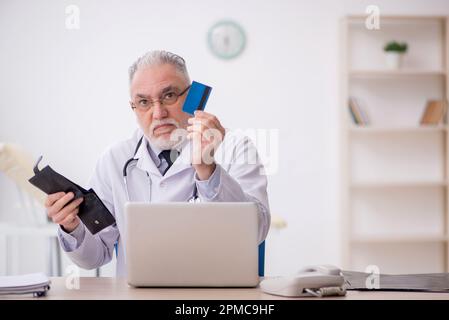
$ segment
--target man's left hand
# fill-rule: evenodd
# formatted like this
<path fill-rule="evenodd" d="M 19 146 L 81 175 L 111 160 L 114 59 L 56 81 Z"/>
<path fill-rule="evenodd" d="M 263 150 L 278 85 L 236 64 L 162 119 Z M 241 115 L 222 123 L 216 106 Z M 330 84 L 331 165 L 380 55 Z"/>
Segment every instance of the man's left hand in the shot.
<path fill-rule="evenodd" d="M 187 128 L 188 134 L 187 138 L 193 142 L 192 164 L 196 171 L 197 175 L 200 180 L 208 180 L 216 168 L 214 157 L 216 151 L 223 140 L 225 135 L 225 130 L 220 123 L 216 116 L 206 112 L 197 110 L 194 115 L 194 117 L 188 119 L 189 126 Z"/>

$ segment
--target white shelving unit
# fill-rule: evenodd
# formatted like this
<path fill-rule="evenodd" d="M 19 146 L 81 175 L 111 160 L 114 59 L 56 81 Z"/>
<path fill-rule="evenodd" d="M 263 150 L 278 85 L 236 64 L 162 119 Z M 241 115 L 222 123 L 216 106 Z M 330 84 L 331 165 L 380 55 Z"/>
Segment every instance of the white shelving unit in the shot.
<path fill-rule="evenodd" d="M 435 70 L 351 70 L 348 75 L 352 78 L 390 78 L 413 77 L 444 77 L 446 72 L 439 70 L 441 71 Z"/>
<path fill-rule="evenodd" d="M 402 126 L 404 127 L 383 127 L 379 126 L 375 127 L 372 126 L 368 127 L 349 127 L 351 134 L 359 134 L 359 133 L 363 134 L 367 133 L 372 134 L 384 134 L 399 133 L 397 134 L 406 133 L 415 133 L 436 132 L 440 132 L 444 133 L 448 128 L 445 126 L 420 127 L 412 126 L 408 127 Z"/>
<path fill-rule="evenodd" d="M 343 19 L 341 31 L 341 100 L 342 190 L 342 224 L 343 264 L 345 268 L 363 271 L 370 265 L 377 265 L 382 273 L 449 272 L 449 135 L 447 115 L 443 125 L 423 127 L 419 124 L 427 99 L 448 99 L 449 85 L 448 52 L 449 17 L 424 16 L 381 16 L 380 30 L 368 30 L 365 26 L 365 16 L 350 16 Z M 405 41 L 409 47 L 402 67 L 398 70 L 387 70 L 384 58 L 383 46 L 390 40 Z M 354 124 L 349 114 L 348 101 L 353 96 L 369 116 L 370 124 L 363 127 Z"/>

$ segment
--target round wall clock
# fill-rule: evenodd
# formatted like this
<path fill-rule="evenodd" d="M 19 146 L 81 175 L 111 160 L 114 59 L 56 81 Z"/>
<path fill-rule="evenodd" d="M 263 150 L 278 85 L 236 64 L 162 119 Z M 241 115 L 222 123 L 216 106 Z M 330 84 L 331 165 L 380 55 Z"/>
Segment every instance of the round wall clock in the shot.
<path fill-rule="evenodd" d="M 243 51 L 245 47 L 246 41 L 246 37 L 245 33 L 243 29 L 240 25 L 233 21 L 228 20 L 224 20 L 219 22 L 215 24 L 210 28 L 208 33 L 207 38 L 208 45 L 213 54 L 218 57 L 224 59 L 231 59 L 236 57 L 240 55 Z"/>

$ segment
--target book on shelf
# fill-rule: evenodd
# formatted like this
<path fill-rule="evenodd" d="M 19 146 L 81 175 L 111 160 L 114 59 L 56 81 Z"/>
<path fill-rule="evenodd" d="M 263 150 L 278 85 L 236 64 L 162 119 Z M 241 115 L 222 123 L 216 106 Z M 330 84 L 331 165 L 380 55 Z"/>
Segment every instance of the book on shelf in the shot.
<path fill-rule="evenodd" d="M 366 112 L 363 108 L 361 108 L 358 102 L 355 98 L 351 97 L 349 99 L 349 110 L 353 121 L 356 125 L 365 126 L 369 124 L 369 121 L 368 116 Z"/>
<path fill-rule="evenodd" d="M 428 100 L 427 103 L 421 118 L 420 124 L 423 125 L 437 125 L 443 123 L 447 110 L 447 101 L 441 100 Z"/>

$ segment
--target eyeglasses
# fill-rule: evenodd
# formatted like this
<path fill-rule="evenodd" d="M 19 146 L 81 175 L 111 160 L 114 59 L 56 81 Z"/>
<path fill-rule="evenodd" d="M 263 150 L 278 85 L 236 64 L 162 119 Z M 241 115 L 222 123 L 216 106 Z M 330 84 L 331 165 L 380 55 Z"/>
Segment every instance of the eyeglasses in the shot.
<path fill-rule="evenodd" d="M 162 105 L 166 106 L 175 104 L 180 96 L 184 95 L 188 90 L 191 86 L 190 85 L 184 90 L 179 94 L 172 90 L 171 90 L 163 94 L 159 99 L 151 101 L 151 100 L 143 97 L 139 97 L 132 101 L 132 109 L 136 109 L 139 111 L 147 111 L 152 107 L 153 107 L 156 101 L 157 101 Z"/>

